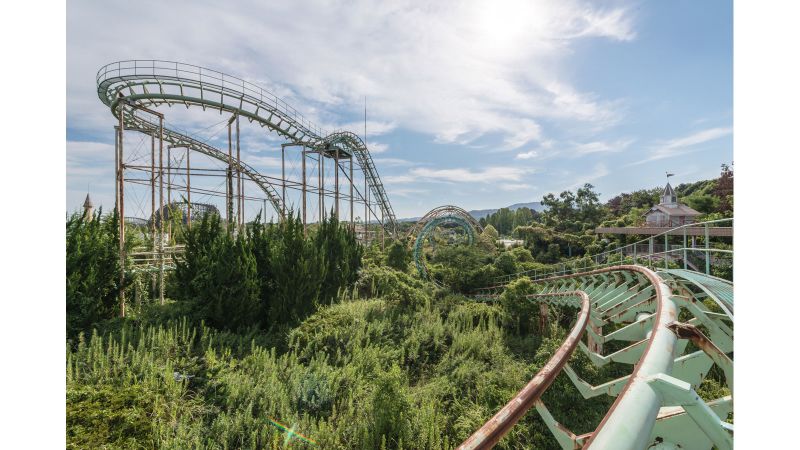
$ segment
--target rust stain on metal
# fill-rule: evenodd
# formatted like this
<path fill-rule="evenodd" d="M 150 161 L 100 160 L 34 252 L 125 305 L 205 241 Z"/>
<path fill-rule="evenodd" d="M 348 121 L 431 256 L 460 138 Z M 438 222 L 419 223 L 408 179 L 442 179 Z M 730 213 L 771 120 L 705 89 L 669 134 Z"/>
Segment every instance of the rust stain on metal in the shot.
<path fill-rule="evenodd" d="M 561 371 L 576 348 L 588 324 L 590 304 L 590 299 L 584 291 L 572 291 L 570 292 L 530 295 L 530 298 L 565 297 L 572 297 L 577 296 L 581 298 L 581 308 L 577 322 L 561 345 L 547 363 L 519 393 L 478 430 L 474 433 L 458 447 L 459 450 L 490 449 L 504 436 L 535 403 L 552 383 Z"/>
<path fill-rule="evenodd" d="M 678 338 L 691 340 L 690 341 L 695 345 L 706 353 L 709 354 L 725 354 L 695 326 L 691 324 L 679 322 L 673 322 L 667 325 L 667 328 L 674 332 Z"/>

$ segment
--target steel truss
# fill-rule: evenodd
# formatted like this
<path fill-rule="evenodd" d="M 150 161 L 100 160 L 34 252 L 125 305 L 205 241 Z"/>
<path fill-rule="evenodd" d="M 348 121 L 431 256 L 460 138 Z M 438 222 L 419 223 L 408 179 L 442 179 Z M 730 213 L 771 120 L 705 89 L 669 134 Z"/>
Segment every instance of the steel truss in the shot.
<path fill-rule="evenodd" d="M 326 213 L 325 198 L 334 198 L 334 215 L 339 216 L 341 200 L 350 201 L 350 225 L 356 230 L 354 203 L 364 204 L 364 237 L 369 238 L 368 227 L 372 222 L 380 229 L 382 246 L 387 231 L 392 235 L 396 229 L 396 218 L 371 156 L 363 140 L 353 132 L 341 131 L 328 134 L 305 118 L 296 110 L 274 95 L 244 80 L 209 69 L 177 62 L 154 60 L 128 60 L 108 64 L 98 71 L 96 79 L 98 96 L 117 119 L 115 130 L 115 171 L 116 207 L 120 217 L 120 262 L 124 272 L 138 269 L 125 267 L 125 183 L 149 184 L 151 192 L 151 217 L 161 217 L 165 209 L 164 187 L 167 191 L 166 205 L 174 205 L 171 199 L 172 188 L 177 187 L 188 195 L 185 203 L 187 222 L 189 228 L 193 217 L 191 191 L 212 196 L 218 194 L 191 187 L 190 153 L 197 152 L 226 164 L 225 174 L 216 174 L 209 170 L 194 171 L 194 176 L 218 176 L 225 179 L 226 217 L 229 227 L 239 229 L 245 226 L 244 201 L 254 197 L 245 195 L 243 177 L 252 181 L 265 196 L 264 205 L 269 202 L 281 220 L 288 214 L 286 189 L 302 191 L 302 214 L 304 226 L 308 224 L 307 209 L 307 194 L 319 195 L 318 219 L 322 220 Z M 228 153 L 195 138 L 166 127 L 164 114 L 154 109 L 162 105 L 171 106 L 199 107 L 228 114 Z M 241 159 L 240 126 L 241 117 L 275 133 L 287 140 L 281 147 L 281 177 L 265 176 Z M 128 164 L 125 159 L 125 131 L 136 131 L 151 137 L 151 166 Z M 163 304 L 163 273 L 166 266 L 164 221 L 151 219 L 152 254 L 160 256 L 160 296 Z M 292 146 L 299 146 L 302 159 L 302 181 L 288 180 L 285 171 L 285 151 Z M 186 157 L 186 168 L 173 167 L 170 151 L 182 147 Z M 316 160 L 318 184 L 308 183 L 305 161 L 310 158 Z M 335 183 L 334 189 L 326 189 L 325 160 L 332 161 Z M 150 173 L 149 179 L 132 179 L 125 176 L 126 169 Z M 363 175 L 365 185 L 360 189 L 355 186 L 354 164 Z M 173 182 L 173 172 L 185 175 L 186 183 L 183 187 Z M 340 172 L 349 185 L 346 193 L 340 193 Z M 125 316 L 124 292 L 120 297 L 120 313 Z M 167 236 L 172 236 L 171 223 L 167 223 Z M 166 143 L 167 163 L 165 168 L 163 151 Z"/>

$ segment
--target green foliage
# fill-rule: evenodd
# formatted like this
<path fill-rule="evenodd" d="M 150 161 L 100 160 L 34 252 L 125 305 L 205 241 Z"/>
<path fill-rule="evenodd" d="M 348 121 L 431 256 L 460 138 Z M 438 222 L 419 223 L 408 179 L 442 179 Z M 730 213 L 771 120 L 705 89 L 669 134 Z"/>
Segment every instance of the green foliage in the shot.
<path fill-rule="evenodd" d="M 663 188 L 654 188 L 652 189 L 639 190 L 628 193 L 622 193 L 610 199 L 606 204 L 606 206 L 612 214 L 616 217 L 626 216 L 634 210 L 641 210 L 644 212 L 659 202 L 659 198 L 662 192 Z"/>
<path fill-rule="evenodd" d="M 102 218 L 100 209 L 91 218 L 75 213 L 66 221 L 66 290 L 67 336 L 73 336 L 97 322 L 119 314 L 120 275 L 121 271 L 119 256 L 119 222 L 116 210 L 112 215 Z"/>
<path fill-rule="evenodd" d="M 218 215 L 209 216 L 185 233 L 186 245 L 184 260 L 177 262 L 175 274 L 175 297 L 194 303 L 196 316 L 217 327 L 237 328 L 261 325 L 267 327 L 277 324 L 295 324 L 315 311 L 319 304 L 334 302 L 341 291 L 354 283 L 361 265 L 363 251 L 356 241 L 353 233 L 333 218 L 323 221 L 311 238 L 306 236 L 300 218 L 291 214 L 279 224 L 264 225 L 257 219 L 246 233 L 240 233 L 235 237 L 223 228 Z"/>
<path fill-rule="evenodd" d="M 448 286 L 456 292 L 467 293 L 479 287 L 487 286 L 493 277 L 497 275 L 496 270 L 492 264 L 492 253 L 479 246 L 450 246 L 439 248 L 433 255 L 430 272 L 434 279 Z"/>
<path fill-rule="evenodd" d="M 510 283 L 502 293 L 500 302 L 505 313 L 506 320 L 520 333 L 529 333 L 533 328 L 534 318 L 539 316 L 539 306 L 528 300 L 527 296 L 536 292 L 530 279 L 526 277 L 522 277 Z"/>
<path fill-rule="evenodd" d="M 486 217 L 481 219 L 481 225 L 485 228 L 489 226 L 501 235 L 507 236 L 511 233 L 513 229 L 519 226 L 526 226 L 537 220 L 540 215 L 535 211 L 526 207 L 521 207 L 513 211 L 508 208 L 502 208 Z M 497 239 L 496 235 L 493 239 Z"/>
<path fill-rule="evenodd" d="M 532 255 L 531 251 L 524 247 L 516 247 L 510 250 L 510 254 L 514 257 L 515 261 L 521 263 L 530 262 L 534 262 L 534 259 Z"/>
<path fill-rule="evenodd" d="M 351 285 L 357 280 L 363 254 L 363 249 L 358 244 L 354 233 L 348 228 L 341 224 L 332 210 L 327 219 L 323 220 L 314 236 L 312 244 L 317 249 L 317 265 L 321 267 L 324 275 L 320 289 L 320 300 L 324 303 L 331 303 L 338 297 L 339 289 Z M 299 215 L 297 219 L 299 225 Z"/>
<path fill-rule="evenodd" d="M 388 247 L 386 259 L 386 264 L 390 267 L 400 271 L 405 272 L 408 268 L 409 263 L 411 262 L 412 256 L 411 252 L 407 245 L 403 241 L 395 240 Z"/>
<path fill-rule="evenodd" d="M 581 233 L 587 230 L 592 230 L 597 227 L 607 214 L 606 208 L 599 203 L 598 194 L 594 192 L 594 186 L 587 183 L 576 192 L 564 191 L 557 198 L 552 194 L 545 195 L 540 203 L 548 209 L 542 214 L 544 224 L 557 231 L 564 232 Z"/>
<path fill-rule="evenodd" d="M 486 218 L 486 223 L 493 226 L 500 235 L 507 235 L 512 231 L 514 227 L 515 213 L 507 208 L 502 208 L 497 211 Z"/>
<path fill-rule="evenodd" d="M 497 239 L 499 238 L 499 234 L 497 230 L 493 225 L 489 224 L 488 224 L 484 226 L 483 233 L 481 234 L 485 236 L 493 242 Z"/>
<path fill-rule="evenodd" d="M 719 206 L 719 199 L 709 194 L 699 194 L 683 198 L 683 201 L 690 207 L 701 213 L 710 213 L 716 211 Z"/>
<path fill-rule="evenodd" d="M 500 273 L 505 274 L 510 274 L 516 272 L 516 266 L 515 259 L 514 255 L 510 252 L 501 252 L 494 261 L 494 265 Z"/>
<path fill-rule="evenodd" d="M 178 295 L 192 302 L 196 315 L 215 326 L 235 329 L 256 325 L 262 321 L 263 308 L 260 301 L 261 284 L 251 243 L 242 235 L 234 237 L 229 233 L 223 231 L 219 215 L 208 215 L 196 226 L 186 233 L 185 259 L 176 263 L 175 277 L 178 285 Z"/>

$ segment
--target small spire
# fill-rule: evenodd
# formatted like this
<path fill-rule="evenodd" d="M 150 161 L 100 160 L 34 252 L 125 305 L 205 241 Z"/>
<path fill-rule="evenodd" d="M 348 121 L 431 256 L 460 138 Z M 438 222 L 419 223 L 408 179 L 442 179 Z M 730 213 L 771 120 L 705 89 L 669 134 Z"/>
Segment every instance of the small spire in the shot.
<path fill-rule="evenodd" d="M 83 205 L 84 208 L 92 208 L 93 206 L 89 193 L 88 192 L 85 201 Z"/>
<path fill-rule="evenodd" d="M 661 204 L 670 205 L 677 204 L 677 195 L 672 187 L 668 181 L 661 196 Z"/>
<path fill-rule="evenodd" d="M 663 196 L 676 196 L 676 193 L 668 181 L 664 189 Z"/>

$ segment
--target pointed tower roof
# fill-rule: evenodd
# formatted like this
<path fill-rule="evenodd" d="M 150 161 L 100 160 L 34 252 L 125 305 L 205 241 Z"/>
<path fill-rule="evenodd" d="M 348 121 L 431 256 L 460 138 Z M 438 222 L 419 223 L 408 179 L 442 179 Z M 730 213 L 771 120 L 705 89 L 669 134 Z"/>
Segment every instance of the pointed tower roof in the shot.
<path fill-rule="evenodd" d="M 84 208 L 92 208 L 93 206 L 92 202 L 88 193 L 87 194 L 85 201 L 83 205 Z"/>
<path fill-rule="evenodd" d="M 675 192 L 669 182 L 666 185 L 662 194 L 662 196 L 673 196 L 677 197 L 676 193 Z"/>

